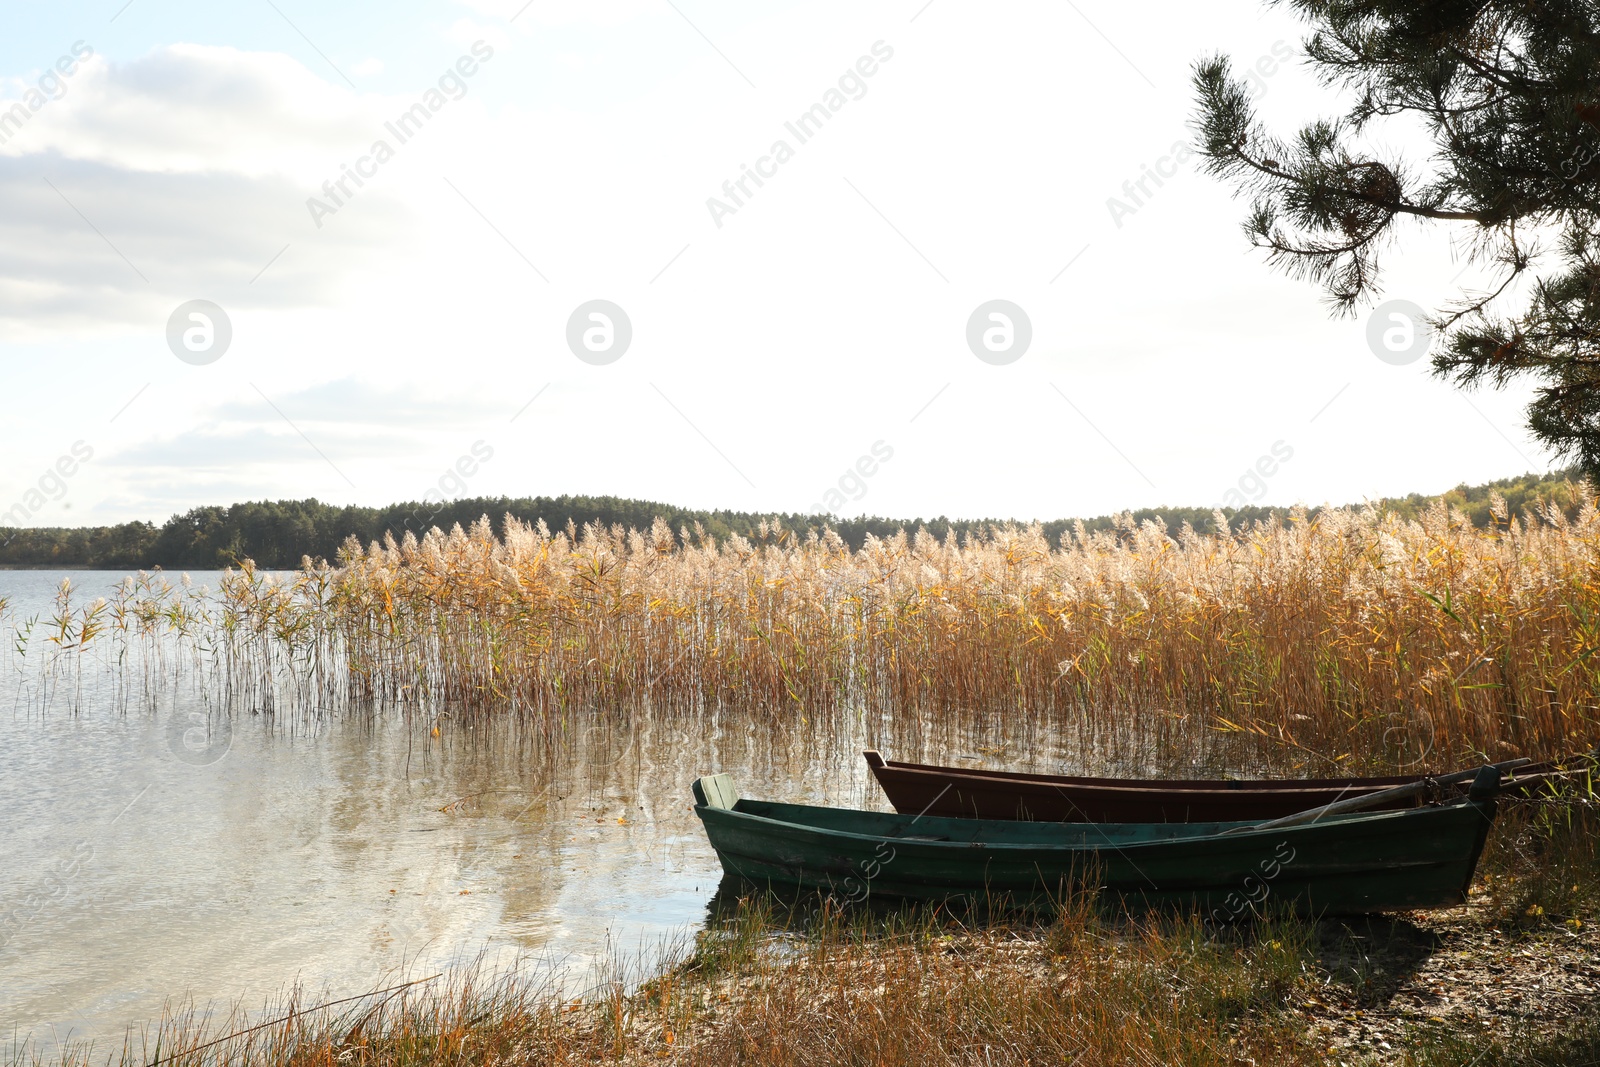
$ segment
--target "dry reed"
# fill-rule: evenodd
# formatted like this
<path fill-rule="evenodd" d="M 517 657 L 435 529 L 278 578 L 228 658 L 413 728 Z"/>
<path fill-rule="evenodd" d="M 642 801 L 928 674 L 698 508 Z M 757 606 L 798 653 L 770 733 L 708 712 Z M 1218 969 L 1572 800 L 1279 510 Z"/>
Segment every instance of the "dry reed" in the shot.
<path fill-rule="evenodd" d="M 1597 742 L 1600 630 L 1600 513 L 1591 500 L 1571 522 L 1558 511 L 1478 529 L 1440 504 L 1413 522 L 1372 510 L 1330 510 L 1233 534 L 1169 536 L 1154 523 L 1070 536 L 1051 546 L 1038 528 L 1003 527 L 964 542 L 905 533 L 852 550 L 830 531 L 798 541 L 785 530 L 718 543 L 694 531 L 550 530 L 509 520 L 498 539 L 488 523 L 368 546 L 348 542 L 337 567 L 310 564 L 283 581 L 246 569 L 228 573 L 210 599 L 143 577 L 108 606 L 52 622 L 51 642 L 83 646 L 98 626 L 121 636 L 188 633 L 230 685 L 271 698 L 287 677 L 306 702 L 353 699 L 553 723 L 591 712 L 712 708 L 784 722 L 860 713 L 868 722 L 929 723 L 979 714 L 1032 722 L 1059 735 L 1076 729 L 1083 748 L 1114 761 L 1145 745 L 1194 758 L 1226 749 L 1235 763 L 1314 771 L 1332 766 L 1435 767 L 1482 755 L 1551 755 L 1586 750 Z"/>
<path fill-rule="evenodd" d="M 397 543 L 347 546 L 338 569 L 307 568 L 288 595 L 239 579 L 224 588 L 239 617 L 310 610 L 335 630 L 357 692 L 372 698 L 427 697 L 472 712 L 551 716 L 586 707 L 730 706 L 771 715 L 808 715 L 839 707 L 917 718 L 980 711 L 1163 735 L 1180 747 L 1219 733 L 1239 733 L 1268 761 L 1320 759 L 1392 765 L 1512 752 L 1546 756 L 1595 744 L 1600 618 L 1600 513 L 1591 501 L 1571 523 L 1554 511 L 1546 523 L 1511 519 L 1483 532 L 1439 505 L 1415 523 L 1358 510 L 1259 526 L 1241 535 L 1169 537 L 1153 523 L 1047 543 L 1039 529 L 997 528 L 984 540 L 938 542 L 925 532 L 869 542 L 853 553 L 835 535 L 717 543 L 683 530 L 551 532 L 510 521 L 499 540 L 486 523 Z"/>

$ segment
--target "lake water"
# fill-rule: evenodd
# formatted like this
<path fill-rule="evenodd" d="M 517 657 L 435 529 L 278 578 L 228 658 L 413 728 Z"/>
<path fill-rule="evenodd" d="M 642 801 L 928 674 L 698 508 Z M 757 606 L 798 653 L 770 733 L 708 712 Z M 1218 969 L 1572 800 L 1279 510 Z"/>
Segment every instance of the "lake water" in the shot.
<path fill-rule="evenodd" d="M 691 808 L 690 781 L 699 774 L 730 770 L 747 793 L 783 800 L 884 807 L 858 755 L 867 731 L 860 724 L 759 733 L 732 713 L 588 733 L 559 754 L 510 727 L 472 731 L 445 720 L 439 730 L 393 711 L 354 715 L 218 715 L 176 659 L 133 686 L 115 686 L 116 671 L 57 668 L 43 689 L 37 651 L 20 666 L 9 647 L 16 622 L 49 612 L 60 573 L 0 570 L 0 597 L 9 598 L 0 700 L 0 1029 L 49 1047 L 69 1037 L 119 1045 L 126 1029 L 158 1018 L 169 999 L 257 1005 L 298 981 L 313 995 L 346 996 L 484 957 L 547 970 L 575 993 L 607 958 L 625 958 L 639 974 L 662 949 L 682 944 L 704 920 L 721 871 Z M 112 591 L 122 574 L 71 572 L 76 601 Z"/>

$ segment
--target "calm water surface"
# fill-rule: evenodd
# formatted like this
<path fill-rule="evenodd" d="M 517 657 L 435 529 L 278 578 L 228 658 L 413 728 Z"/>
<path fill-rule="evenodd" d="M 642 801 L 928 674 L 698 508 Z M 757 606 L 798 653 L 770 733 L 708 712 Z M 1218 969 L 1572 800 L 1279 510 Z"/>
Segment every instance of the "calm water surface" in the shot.
<path fill-rule="evenodd" d="M 395 712 L 316 717 L 244 714 L 207 720 L 204 694 L 173 664 L 166 682 L 130 697 L 90 671 L 81 684 L 62 671 L 48 696 L 39 690 L 37 654 L 20 669 L 8 650 L 0 697 L 0 1028 L 49 1046 L 68 1037 L 120 1044 L 125 1028 L 158 1018 L 169 999 L 259 1004 L 298 980 L 311 994 L 350 995 L 484 956 L 557 975 L 573 991 L 592 977 L 598 962 L 622 956 L 641 969 L 664 947 L 682 943 L 703 920 L 721 871 L 691 810 L 690 781 L 701 773 L 730 770 L 747 793 L 779 799 L 882 807 L 859 759 L 860 730 L 836 728 L 825 738 L 797 726 L 785 738 L 757 737 L 737 718 L 586 735 L 573 751 L 555 754 L 512 729 L 470 731 L 445 721 L 439 734 Z M 8 644 L 17 619 L 48 612 L 60 573 L 0 571 L 0 594 L 12 603 L 0 628 Z M 75 598 L 110 592 L 122 575 L 74 571 Z"/>

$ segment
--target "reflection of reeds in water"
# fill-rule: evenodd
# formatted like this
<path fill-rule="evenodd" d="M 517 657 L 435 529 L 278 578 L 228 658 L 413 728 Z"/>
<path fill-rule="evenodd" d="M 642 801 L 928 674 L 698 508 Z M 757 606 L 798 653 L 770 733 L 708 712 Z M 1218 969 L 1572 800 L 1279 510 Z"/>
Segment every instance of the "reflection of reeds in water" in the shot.
<path fill-rule="evenodd" d="M 229 573 L 212 599 L 146 589 L 113 602 L 108 625 L 121 633 L 189 632 L 239 693 L 279 694 L 286 675 L 302 701 L 354 698 L 563 726 L 594 708 L 661 714 L 687 709 L 820 727 L 843 714 L 914 735 L 961 719 L 1030 723 L 1126 765 L 1143 751 L 1233 752 L 1241 762 L 1324 769 L 1331 763 L 1436 767 L 1479 753 L 1561 753 L 1593 744 L 1600 629 L 1600 512 L 1588 505 L 1574 521 L 1505 521 L 1481 531 L 1438 506 L 1417 523 L 1351 510 L 1258 527 L 1243 535 L 1167 537 L 1155 524 L 1073 536 L 1053 547 L 1037 528 L 997 528 L 985 540 L 940 542 L 925 533 L 874 540 L 855 552 L 830 533 L 798 541 L 786 532 L 719 544 L 692 531 L 548 530 L 511 521 L 498 539 L 487 524 L 363 547 L 349 543 L 337 567 L 308 567 L 285 581 L 268 580 L 248 569 Z"/>

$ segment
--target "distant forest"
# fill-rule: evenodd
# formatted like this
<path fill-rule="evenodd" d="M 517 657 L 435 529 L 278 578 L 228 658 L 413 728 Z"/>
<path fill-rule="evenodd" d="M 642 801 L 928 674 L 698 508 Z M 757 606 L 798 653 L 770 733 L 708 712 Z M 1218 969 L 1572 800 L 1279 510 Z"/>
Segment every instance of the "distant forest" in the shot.
<path fill-rule="evenodd" d="M 1013 520 L 898 519 L 875 517 L 843 519 L 803 515 L 691 510 L 648 501 L 607 497 L 562 496 L 551 498 L 466 498 L 437 504 L 407 503 L 378 508 L 329 505 L 316 500 L 247 502 L 225 507 L 200 507 L 172 517 L 161 525 L 138 521 L 109 527 L 0 528 L 0 567 L 139 569 L 219 569 L 248 559 L 267 569 L 297 568 L 305 557 L 335 562 L 340 545 L 352 535 L 364 543 L 437 527 L 467 526 L 486 515 L 500 533 L 507 513 L 532 524 L 542 519 L 552 531 L 589 524 L 647 529 L 659 515 L 676 531 L 699 524 L 707 535 L 722 541 L 735 534 L 757 541 L 764 522 L 769 530 L 801 536 L 829 525 L 852 547 L 859 547 L 870 533 L 880 538 L 924 527 L 941 540 L 952 530 L 964 537 Z M 1376 502 L 1382 509 L 1413 518 L 1441 497 L 1462 510 L 1477 527 L 1491 522 L 1491 494 L 1503 496 L 1513 516 L 1554 504 L 1570 517 L 1581 503 L 1576 471 L 1561 471 L 1543 475 L 1531 474 L 1475 486 L 1462 485 L 1436 497 L 1418 494 Z M 1214 530 L 1214 513 L 1210 508 L 1176 507 L 1132 511 L 1135 523 L 1156 519 L 1175 537 L 1186 522 L 1202 534 Z M 1233 531 L 1271 517 L 1287 518 L 1288 508 L 1250 506 L 1223 510 Z M 1041 524 L 1053 544 L 1075 527 L 1076 519 L 1055 519 Z M 1114 528 L 1118 517 L 1107 515 L 1081 520 L 1090 531 Z"/>

